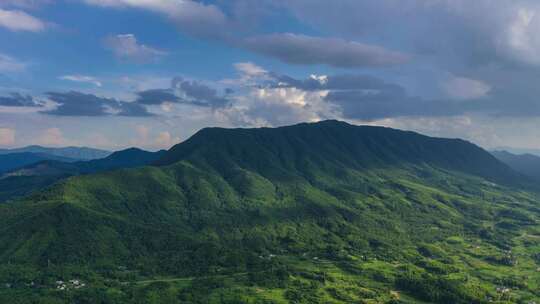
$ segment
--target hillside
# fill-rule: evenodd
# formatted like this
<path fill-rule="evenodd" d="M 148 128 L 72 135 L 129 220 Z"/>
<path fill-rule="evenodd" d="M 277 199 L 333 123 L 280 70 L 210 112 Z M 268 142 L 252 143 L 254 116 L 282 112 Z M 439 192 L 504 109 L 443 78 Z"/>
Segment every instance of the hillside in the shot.
<path fill-rule="evenodd" d="M 480 148 L 462 140 L 438 139 L 387 128 L 354 126 L 334 121 L 271 129 L 205 129 L 168 151 L 154 166 L 73 177 L 43 192 L 37 193 L 22 201 L 0 206 L 0 243 L 0 282 L 8 282 L 12 288 L 0 292 L 0 300 L 8 301 L 24 295 L 29 303 L 45 297 L 61 303 L 93 303 L 90 299 L 121 303 L 481 303 L 495 302 L 528 303 L 540 299 L 539 257 L 540 237 L 538 195 L 518 187 L 521 176 Z M 85 288 L 54 292 L 56 280 L 76 279 L 85 281 Z M 30 281 L 41 288 L 29 288 Z"/>
<path fill-rule="evenodd" d="M 493 151 L 492 154 L 498 159 L 516 171 L 533 179 L 540 182 L 540 157 L 535 155 L 529 154 L 524 154 L 518 155 L 514 154 L 504 151 Z"/>
<path fill-rule="evenodd" d="M 68 162 L 49 160 L 42 161 L 9 171 L 0 176 L 0 202 L 2 202 L 29 194 L 30 193 L 44 188 L 70 176 L 80 175 L 125 168 L 132 168 L 139 167 L 151 164 L 162 156 L 166 151 L 150 152 L 135 148 L 131 148 L 115 152 L 105 158 L 87 161 Z M 1 160 L 3 155 L 0 155 Z"/>
<path fill-rule="evenodd" d="M 67 159 L 80 160 L 87 160 L 98 159 L 103 158 L 109 156 L 111 152 L 103 150 L 91 148 L 83 147 L 64 147 L 60 148 L 48 147 L 44 147 L 36 145 L 12 149 L 0 149 L 0 155 L 4 154 L 21 153 L 34 153 L 51 155 Z"/>

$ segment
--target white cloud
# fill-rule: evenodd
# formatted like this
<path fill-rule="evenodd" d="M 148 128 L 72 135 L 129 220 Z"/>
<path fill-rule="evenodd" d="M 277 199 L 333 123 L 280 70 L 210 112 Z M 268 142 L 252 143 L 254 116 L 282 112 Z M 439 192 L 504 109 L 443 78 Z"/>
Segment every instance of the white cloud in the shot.
<path fill-rule="evenodd" d="M 240 62 L 233 65 L 235 69 L 239 74 L 239 78 L 233 79 L 228 78 L 220 81 L 221 83 L 226 85 L 241 86 L 247 86 L 254 85 L 263 80 L 270 80 L 271 76 L 269 72 L 263 68 L 251 62 Z"/>
<path fill-rule="evenodd" d="M 161 149 L 170 148 L 171 146 L 180 142 L 180 138 L 172 136 L 168 131 L 163 131 L 156 134 L 152 132 L 152 128 L 145 125 L 136 125 L 135 128 L 136 137 L 130 141 L 130 145 L 152 149 Z"/>
<path fill-rule="evenodd" d="M 10 128 L 0 128 L 0 146 L 10 146 L 14 144 L 15 142 L 15 130 Z"/>
<path fill-rule="evenodd" d="M 180 138 L 171 136 L 170 132 L 164 131 L 166 132 L 160 132 L 157 137 L 155 141 L 156 146 L 162 148 L 169 148 L 174 145 L 180 142 Z"/>
<path fill-rule="evenodd" d="M 102 87 L 102 82 L 97 79 L 94 77 L 82 75 L 66 75 L 59 77 L 59 79 L 64 80 L 71 81 L 75 82 L 88 83 L 92 84 L 98 87 Z"/>
<path fill-rule="evenodd" d="M 39 135 L 37 140 L 39 145 L 50 146 L 66 146 L 70 145 L 70 141 L 64 138 L 63 133 L 59 128 L 49 128 L 44 131 Z"/>
<path fill-rule="evenodd" d="M 479 80 L 472 79 L 463 77 L 453 77 L 448 80 L 441 85 L 446 94 L 452 98 L 460 100 L 478 99 L 487 96 L 491 90 L 491 86 Z"/>
<path fill-rule="evenodd" d="M 502 32 L 498 37 L 497 44 L 498 47 L 501 52 L 505 53 L 518 61 L 531 64 L 540 64 L 540 34 L 537 29 L 540 27 L 540 8 L 536 5 L 533 7 L 518 7 L 513 10 L 512 16 Z"/>
<path fill-rule="evenodd" d="M 19 72 L 25 70 L 27 66 L 27 64 L 7 55 L 0 53 L 0 72 Z"/>
<path fill-rule="evenodd" d="M 105 39 L 105 44 L 117 57 L 121 59 L 139 62 L 150 62 L 154 61 L 167 54 L 167 52 L 148 46 L 139 43 L 135 35 L 131 34 L 122 34 L 120 35 L 110 36 Z"/>
<path fill-rule="evenodd" d="M 253 77 L 257 77 L 262 76 L 268 74 L 268 71 L 267 71 L 263 68 L 251 62 L 240 62 L 235 64 L 234 65 L 235 69 L 241 73 L 245 75 Z"/>
<path fill-rule="evenodd" d="M 222 109 L 216 113 L 225 117 L 234 125 L 274 126 L 298 123 L 308 121 L 317 121 L 330 118 L 336 118 L 339 114 L 337 108 L 323 99 L 328 91 L 306 91 L 295 88 L 263 88 L 251 87 L 245 95 L 235 96 L 235 101 L 231 107 Z"/>
<path fill-rule="evenodd" d="M 4 27 L 12 31 L 21 31 L 40 32 L 46 29 L 46 24 L 42 21 L 22 11 L 16 10 L 8 10 L 0 9 L 0 27 Z"/>

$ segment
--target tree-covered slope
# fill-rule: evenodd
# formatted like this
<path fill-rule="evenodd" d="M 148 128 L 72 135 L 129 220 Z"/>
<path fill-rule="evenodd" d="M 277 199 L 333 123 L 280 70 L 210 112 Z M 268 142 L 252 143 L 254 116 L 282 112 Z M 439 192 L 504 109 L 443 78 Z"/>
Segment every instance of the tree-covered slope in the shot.
<path fill-rule="evenodd" d="M 13 287 L 0 292 L 0 299 L 12 299 L 23 292 L 30 301 L 47 299 L 70 303 L 483 303 L 502 300 L 517 302 L 537 301 L 540 296 L 539 258 L 537 254 L 540 247 L 539 207 L 536 194 L 514 187 L 520 177 L 485 151 L 465 141 L 430 138 L 413 133 L 381 128 L 353 126 L 338 122 L 324 122 L 273 129 L 206 129 L 170 150 L 154 166 L 74 177 L 23 201 L 1 206 L 0 241 L 0 280 Z M 83 279 L 86 287 L 52 292 L 56 280 Z"/>

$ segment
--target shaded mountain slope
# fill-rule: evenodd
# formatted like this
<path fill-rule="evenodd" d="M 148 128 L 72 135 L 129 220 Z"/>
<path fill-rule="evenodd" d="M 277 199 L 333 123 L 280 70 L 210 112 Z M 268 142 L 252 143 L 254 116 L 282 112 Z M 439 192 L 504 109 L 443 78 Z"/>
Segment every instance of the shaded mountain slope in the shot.
<path fill-rule="evenodd" d="M 536 180 L 536 181 L 540 181 L 540 157 L 535 155 L 529 154 L 516 155 L 505 151 L 493 151 L 492 154 L 498 159 L 516 171 L 520 173 Z"/>

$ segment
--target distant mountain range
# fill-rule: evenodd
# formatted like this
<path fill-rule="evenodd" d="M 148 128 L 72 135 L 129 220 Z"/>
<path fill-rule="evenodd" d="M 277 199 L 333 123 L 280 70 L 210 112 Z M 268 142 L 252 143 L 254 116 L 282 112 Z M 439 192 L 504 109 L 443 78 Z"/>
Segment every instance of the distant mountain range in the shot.
<path fill-rule="evenodd" d="M 4 154 L 0 154 L 0 174 L 11 170 L 42 161 L 46 160 L 50 160 L 66 162 L 73 162 L 77 160 L 61 156 L 40 153 L 20 152 L 16 153 Z"/>
<path fill-rule="evenodd" d="M 540 157 L 540 149 L 523 148 L 503 147 L 498 147 L 491 150 L 494 151 L 504 151 L 517 155 L 529 154 L 533 155 L 538 156 Z"/>
<path fill-rule="evenodd" d="M 516 171 L 527 176 L 536 180 L 536 181 L 540 181 L 540 156 L 535 155 L 531 154 L 515 154 L 505 151 L 492 151 L 491 153 L 498 159 Z"/>
<path fill-rule="evenodd" d="M 115 152 L 104 158 L 86 161 L 75 161 L 71 160 L 67 161 L 59 156 L 56 160 L 50 160 L 52 156 L 48 155 L 43 161 L 30 156 L 35 156 L 41 154 L 27 153 L 23 153 L 24 155 L 28 154 L 29 158 L 23 159 L 31 164 L 28 165 L 18 166 L 10 171 L 0 175 L 0 202 L 17 197 L 23 196 L 33 191 L 41 189 L 67 177 L 76 175 L 93 173 L 117 169 L 138 167 L 150 164 L 154 162 L 164 155 L 165 151 L 150 152 L 135 148 L 132 148 Z M 0 155 L 0 164 L 4 158 L 8 161 L 21 153 L 12 154 Z"/>
<path fill-rule="evenodd" d="M 152 163 L 148 166 L 73 176 L 23 198 L 0 205 L 0 281 L 11 288 L 0 288 L 0 303 L 19 303 L 18 299 L 46 300 L 52 303 L 92 303 L 94 298 L 103 303 L 447 303 L 531 303 L 540 299 L 538 280 L 540 233 L 539 188 L 530 188 L 530 180 L 479 147 L 464 140 L 435 138 L 389 128 L 351 125 L 337 120 L 275 128 L 241 129 L 207 128 L 188 139 L 157 156 L 130 150 L 111 155 L 109 161 L 82 165 L 47 162 L 10 173 L 22 178 L 44 178 L 44 172 L 89 172 L 96 168 L 127 167 L 126 159 Z M 57 282 L 73 279 L 87 283 L 84 288 L 61 291 Z"/>
<path fill-rule="evenodd" d="M 35 145 L 25 147 L 10 149 L 0 149 L 0 155 L 4 154 L 21 153 L 34 153 L 44 155 L 49 155 L 58 157 L 62 157 L 66 159 L 79 160 L 87 160 L 98 159 L 103 158 L 109 156 L 112 152 L 103 150 L 91 148 L 83 147 L 66 147 L 58 148 L 48 147 L 44 147 Z"/>

